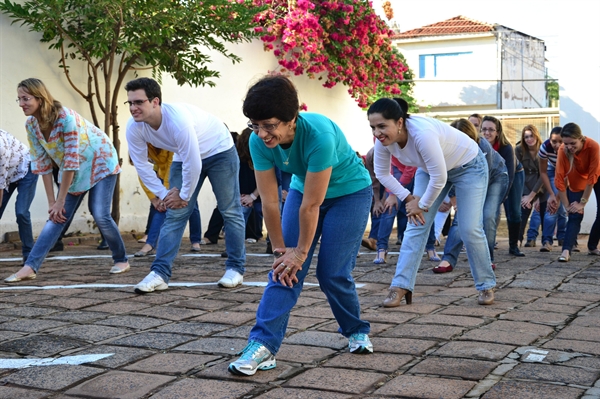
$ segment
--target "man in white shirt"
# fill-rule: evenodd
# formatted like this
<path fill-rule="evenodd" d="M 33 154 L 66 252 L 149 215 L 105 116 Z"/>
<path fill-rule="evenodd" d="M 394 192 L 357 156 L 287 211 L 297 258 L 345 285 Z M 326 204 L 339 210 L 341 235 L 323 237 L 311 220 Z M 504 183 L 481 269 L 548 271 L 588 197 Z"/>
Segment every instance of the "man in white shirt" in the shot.
<path fill-rule="evenodd" d="M 155 80 L 148 78 L 140 78 L 128 82 L 125 87 L 132 118 L 127 122 L 126 135 L 130 156 L 142 181 L 156 196 L 167 209 L 167 215 L 159 237 L 156 257 L 151 267 L 151 273 L 134 288 L 136 292 L 143 293 L 167 289 L 171 275 L 172 263 L 178 252 L 185 227 L 196 201 L 204 179 L 208 177 L 217 200 L 217 206 L 224 219 L 227 252 L 226 273 L 218 282 L 220 286 L 232 288 L 242 284 L 245 270 L 245 227 L 240 200 L 238 175 L 239 171 L 239 159 L 231 135 L 224 123 L 214 116 L 194 106 L 187 104 L 162 104 L 161 88 Z M 147 161 L 147 142 L 158 148 L 175 152 L 169 182 L 171 189 L 166 189 Z"/>
<path fill-rule="evenodd" d="M 23 263 L 26 261 L 34 244 L 30 214 L 29 209 L 34 198 L 37 186 L 38 175 L 32 173 L 30 166 L 30 158 L 29 149 L 22 143 L 13 136 L 0 128 L 0 220 L 14 191 L 18 191 L 15 205 L 16 219 L 20 238 L 22 245 Z"/>

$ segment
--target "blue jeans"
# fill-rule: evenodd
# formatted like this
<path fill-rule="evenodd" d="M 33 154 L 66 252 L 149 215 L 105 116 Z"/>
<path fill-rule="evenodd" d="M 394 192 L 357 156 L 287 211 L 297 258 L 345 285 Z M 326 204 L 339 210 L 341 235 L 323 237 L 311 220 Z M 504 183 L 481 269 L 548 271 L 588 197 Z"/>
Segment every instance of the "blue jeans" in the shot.
<path fill-rule="evenodd" d="M 536 240 L 538 235 L 539 235 L 539 231 L 538 231 L 541 224 L 541 219 L 540 212 L 535 209 L 533 209 L 529 220 L 529 226 L 527 232 L 527 241 L 534 241 Z"/>
<path fill-rule="evenodd" d="M 524 184 L 524 180 L 525 174 L 521 167 L 521 171 L 515 173 L 514 176 L 512 185 L 509 190 L 507 199 L 503 203 L 508 224 L 515 223 L 521 224 L 521 201 Z"/>
<path fill-rule="evenodd" d="M 553 244 L 554 232 L 556 228 L 556 237 L 560 240 L 564 240 L 566 231 L 567 219 L 566 210 L 559 200 L 559 208 L 555 214 L 551 214 L 547 211 L 544 215 L 544 225 L 542 235 L 542 244 L 548 243 Z M 548 167 L 547 172 L 554 194 L 557 194 L 558 191 L 555 186 L 555 168 Z"/>
<path fill-rule="evenodd" d="M 250 216 L 253 210 L 260 218 L 262 222 L 263 215 L 262 212 L 262 202 L 258 201 L 254 201 L 253 206 L 249 207 L 242 206 L 242 210 L 244 217 L 244 221 L 247 226 L 247 224 Z"/>
<path fill-rule="evenodd" d="M 483 227 L 487 240 L 491 261 L 494 262 L 494 250 L 500 206 L 508 188 L 508 174 L 504 173 L 497 176 L 489 183 L 485 199 L 483 213 Z M 442 258 L 454 267 L 457 263 L 458 257 L 463 244 L 458 228 L 458 218 L 455 216 L 446 241 L 444 249 L 444 254 Z"/>
<path fill-rule="evenodd" d="M 371 214 L 371 229 L 369 234 L 369 238 L 373 238 L 377 240 L 377 250 L 388 250 L 389 238 L 393 229 L 393 225 L 398 213 L 398 208 L 394 207 L 393 209 L 384 212 L 378 215 Z M 390 194 L 386 192 L 382 186 L 380 194 L 380 199 L 385 200 Z"/>
<path fill-rule="evenodd" d="M 250 333 L 249 340 L 259 342 L 267 347 L 271 353 L 276 354 L 284 338 L 291 310 L 295 305 L 302 290 L 304 280 L 308 272 L 315 249 L 320 236 L 321 242 L 316 269 L 316 275 L 321 289 L 328 299 L 329 304 L 339 326 L 339 332 L 346 337 L 356 333 L 370 333 L 370 324 L 360 319 L 360 306 L 354 281 L 351 275 L 356 263 L 356 258 L 367 223 L 372 199 L 372 190 L 370 186 L 351 194 L 336 198 L 326 199 L 321 203 L 318 223 L 315 236 L 302 269 L 296 275 L 298 282 L 292 287 L 283 286 L 280 282 L 272 282 L 272 270 L 269 274 L 268 283 L 256 313 L 256 323 Z M 298 241 L 300 221 L 299 210 L 303 197 L 301 192 L 291 189 L 288 195 L 282 221 L 283 234 L 286 247 L 295 247 Z"/>
<path fill-rule="evenodd" d="M 425 219 L 425 225 L 408 224 L 396 268 L 396 272 L 392 281 L 391 286 L 413 291 L 417 274 L 425 247 L 437 210 L 453 184 L 456 191 L 457 204 L 460 210 L 457 215 L 460 235 L 464 241 L 476 289 L 481 291 L 493 288 L 496 284 L 495 276 L 491 267 L 491 260 L 483 225 L 483 217 L 484 203 L 488 186 L 488 166 L 483 154 L 480 150 L 478 155 L 472 160 L 466 164 L 448 171 L 448 177 L 447 182 L 438 197 L 430 207 L 430 212 L 423 212 Z M 430 177 L 424 170 L 418 169 L 415 179 L 414 195 L 421 197 L 426 190 Z"/>
<path fill-rule="evenodd" d="M 155 210 L 155 212 L 152 218 L 146 242 L 148 244 L 155 248 L 157 247 L 159 235 L 162 227 L 166 218 L 166 212 L 159 212 Z M 191 214 L 189 219 L 190 241 L 192 244 L 196 243 L 200 243 L 201 237 L 200 217 L 197 202 Z"/>
<path fill-rule="evenodd" d="M 111 216 L 111 206 L 113 194 L 117 178 L 117 175 L 111 175 L 102 179 L 88 191 L 88 207 L 100 232 L 106 241 L 112 253 L 112 258 L 115 263 L 120 263 L 127 262 L 127 257 L 124 243 L 117 226 Z M 67 194 L 64 209 L 65 207 L 67 221 L 64 223 L 56 223 L 52 221 L 47 221 L 38 238 L 25 264 L 30 267 L 37 273 L 48 252 L 54 245 L 60 236 L 66 223 L 70 222 L 83 199 L 83 195 L 76 196 L 71 194 Z"/>
<path fill-rule="evenodd" d="M 2 202 L 0 206 L 0 220 L 14 191 L 17 190 L 18 192 L 15 204 L 16 222 L 17 222 L 19 235 L 22 245 L 22 249 L 23 261 L 26 261 L 34 245 L 34 240 L 32 230 L 31 218 L 29 209 L 34 198 L 37 186 L 38 175 L 32 173 L 30 164 L 28 172 L 22 179 L 8 184 L 4 192 Z"/>
<path fill-rule="evenodd" d="M 166 218 L 160 233 L 159 242 L 155 259 L 151 266 L 152 270 L 168 283 L 172 274 L 172 263 L 178 253 L 185 226 L 197 203 L 197 198 L 204 180 L 208 177 L 217 201 L 217 207 L 223 218 L 225 231 L 227 237 L 225 241 L 228 257 L 225 263 L 226 269 L 232 269 L 244 275 L 245 269 L 245 247 L 244 243 L 245 229 L 239 190 L 239 159 L 235 147 L 202 160 L 202 170 L 197 186 L 189 199 L 187 207 L 178 209 L 167 209 Z M 182 187 L 182 162 L 173 162 L 171 167 L 170 180 L 170 187 Z"/>

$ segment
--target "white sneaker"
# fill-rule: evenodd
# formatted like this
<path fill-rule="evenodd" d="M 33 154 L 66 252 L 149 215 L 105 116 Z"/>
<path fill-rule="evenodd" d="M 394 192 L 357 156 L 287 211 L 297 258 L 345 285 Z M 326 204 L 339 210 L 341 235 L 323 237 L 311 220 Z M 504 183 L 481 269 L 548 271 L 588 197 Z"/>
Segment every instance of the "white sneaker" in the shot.
<path fill-rule="evenodd" d="M 155 291 L 160 291 L 168 289 L 168 285 L 159 275 L 152 271 L 139 283 L 134 287 L 136 293 L 141 293 L 139 294 L 147 293 Z"/>
<path fill-rule="evenodd" d="M 252 238 L 248 238 L 244 241 L 246 241 L 246 243 L 256 243 L 257 241 L 256 239 Z"/>
<path fill-rule="evenodd" d="M 233 288 L 243 283 L 243 275 L 232 269 L 227 269 L 223 277 L 218 281 L 218 285 L 222 287 Z"/>

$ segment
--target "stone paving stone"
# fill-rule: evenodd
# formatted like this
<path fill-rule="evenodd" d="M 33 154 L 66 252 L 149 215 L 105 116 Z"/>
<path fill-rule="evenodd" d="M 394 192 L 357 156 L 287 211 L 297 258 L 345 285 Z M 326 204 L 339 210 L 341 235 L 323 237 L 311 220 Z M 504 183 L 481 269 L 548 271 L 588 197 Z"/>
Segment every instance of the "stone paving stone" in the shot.
<path fill-rule="evenodd" d="M 387 330 L 377 336 L 382 337 L 401 337 L 416 338 L 439 339 L 449 340 L 458 335 L 462 334 L 465 329 L 466 328 L 443 325 L 416 324 L 409 323 L 403 324 Z"/>
<path fill-rule="evenodd" d="M 410 398 L 429 399 L 435 399 L 439 398 L 450 399 L 462 399 L 466 393 L 470 391 L 475 384 L 475 382 L 452 379 L 423 377 L 408 375 L 401 375 L 396 377 L 375 391 L 373 394 L 397 397 L 400 393 L 404 397 Z"/>
<path fill-rule="evenodd" d="M 53 335 L 64 336 L 79 339 L 88 342 L 97 342 L 123 335 L 131 334 L 131 330 L 106 326 L 88 325 L 73 325 L 53 332 Z"/>
<path fill-rule="evenodd" d="M 18 320 L 7 322 L 0 325 L 0 330 L 6 330 L 20 332 L 35 333 L 67 325 L 68 323 L 57 321 L 50 320 L 30 319 L 22 319 Z"/>
<path fill-rule="evenodd" d="M 146 332 L 142 332 L 126 337 L 117 339 L 111 342 L 112 345 L 130 346 L 144 348 L 163 350 L 175 347 L 181 344 L 192 340 L 194 337 L 178 334 Z"/>
<path fill-rule="evenodd" d="M 467 316 L 476 317 L 484 317 L 493 318 L 505 312 L 504 310 L 495 308 L 490 308 L 486 306 L 473 307 L 461 306 L 449 306 L 438 313 L 438 314 L 451 315 Z"/>
<path fill-rule="evenodd" d="M 173 303 L 172 305 L 175 306 L 192 309 L 198 309 L 206 311 L 214 311 L 235 306 L 237 303 L 233 301 L 216 300 L 207 298 L 200 298 L 196 299 L 190 299 L 183 301 L 178 301 Z"/>
<path fill-rule="evenodd" d="M 589 371 L 579 368 L 567 367 L 555 365 L 525 363 L 518 365 L 505 375 L 509 378 L 535 380 L 551 382 L 557 383 L 572 384 L 587 386 L 592 386 L 596 380 L 600 377 L 600 371 Z"/>
<path fill-rule="evenodd" d="M 137 371 L 148 373 L 154 373 L 174 375 L 178 375 L 187 373 L 192 370 L 201 367 L 205 364 L 219 359 L 218 356 L 201 355 L 177 353 L 160 353 L 135 363 L 124 368 L 124 370 Z"/>
<path fill-rule="evenodd" d="M 585 293 L 596 294 L 598 291 L 598 285 L 587 284 L 583 283 L 583 284 L 576 283 L 574 278 L 571 282 L 562 284 L 558 289 L 560 291 L 578 293 Z"/>
<path fill-rule="evenodd" d="M 156 305 L 165 305 L 167 304 L 172 305 L 179 301 L 185 300 L 185 297 L 178 295 L 174 295 L 167 291 L 167 293 L 161 291 L 160 295 L 142 295 L 134 294 L 136 295 L 128 299 L 128 301 L 144 303 Z"/>
<path fill-rule="evenodd" d="M 55 298 L 42 302 L 46 306 L 64 308 L 72 310 L 75 310 L 88 307 L 94 305 L 98 305 L 107 301 L 102 300 L 81 298 L 77 297 L 58 297 L 60 298 Z"/>
<path fill-rule="evenodd" d="M 199 322 L 210 323 L 237 325 L 243 324 L 247 322 L 255 319 L 255 314 L 253 313 L 230 312 L 226 311 L 215 311 L 217 312 L 212 312 L 201 315 L 190 320 Z"/>
<path fill-rule="evenodd" d="M 575 314 L 583 308 L 582 306 L 572 306 L 560 304 L 543 303 L 543 302 L 536 301 L 519 307 L 519 311 L 535 311 L 552 312 L 570 314 Z"/>
<path fill-rule="evenodd" d="M 169 321 L 149 317 L 135 316 L 115 316 L 102 320 L 98 321 L 93 324 L 102 325 L 112 326 L 119 327 L 126 327 L 138 330 L 144 330 L 149 329 L 169 323 L 167 322 Z"/>
<path fill-rule="evenodd" d="M 471 358 L 495 361 L 501 360 L 516 348 L 513 346 L 488 343 L 453 341 L 445 344 L 434 352 L 431 355 L 438 356 L 458 357 L 465 358 Z"/>
<path fill-rule="evenodd" d="M 35 304 L 42 304 L 49 300 L 54 298 L 50 295 L 38 294 L 30 294 L 26 295 L 15 295 L 0 297 L 0 302 L 3 302 L 15 304 L 26 304 L 30 303 Z"/>
<path fill-rule="evenodd" d="M 216 301 L 217 300 L 226 301 L 224 302 L 234 301 L 240 303 L 246 303 L 259 302 L 262 297 L 262 293 L 257 293 L 237 292 L 232 296 L 230 292 L 225 292 L 221 293 L 218 293 L 210 296 L 210 300 Z M 308 300 L 307 305 L 312 304 L 316 302 L 316 300 L 308 298 L 303 298 Z M 303 301 L 299 300 L 296 306 L 306 306 L 301 304 Z M 300 299 L 303 299 L 302 296 Z"/>
<path fill-rule="evenodd" d="M 110 301 L 115 301 L 129 299 L 134 299 L 140 295 L 131 292 L 125 292 L 110 290 L 100 290 L 102 291 L 97 291 L 87 292 L 77 296 L 80 298 L 84 298 L 95 299 L 101 300 L 105 302 Z"/>
<path fill-rule="evenodd" d="M 158 307 L 157 306 L 145 309 L 132 313 L 136 314 L 148 316 L 175 321 L 183 320 L 186 319 L 204 314 L 205 312 L 201 310 L 181 308 L 182 307 L 168 306 L 162 306 Z"/>
<path fill-rule="evenodd" d="M 472 327 L 480 325 L 485 322 L 483 319 L 463 316 L 444 315 L 434 314 L 432 315 L 426 315 L 412 321 L 412 323 L 419 324 L 435 324 L 450 325 L 464 327 Z"/>
<path fill-rule="evenodd" d="M 247 339 L 218 338 L 204 338 L 189 342 L 174 349 L 174 351 L 182 351 L 201 352 L 217 354 L 222 354 L 232 356 L 242 350 L 247 344 Z"/>
<path fill-rule="evenodd" d="M 97 346 L 88 347 L 81 351 L 71 354 L 72 355 L 104 354 L 111 354 L 113 355 L 88 364 L 110 368 L 117 368 L 131 363 L 138 360 L 151 356 L 154 352 L 142 349 L 107 345 L 95 345 Z"/>
<path fill-rule="evenodd" d="M 565 322 L 569 317 L 569 315 L 558 313 L 549 312 L 531 311 L 515 311 L 500 315 L 500 318 L 506 320 L 523 321 L 544 324 L 554 326 L 559 325 Z"/>
<path fill-rule="evenodd" d="M 24 335 L 16 332 L 8 331 L 0 331 L 0 342 L 1 342 L 14 339 L 15 338 L 23 336 Z"/>
<path fill-rule="evenodd" d="M 575 325 L 585 327 L 600 327 L 600 317 L 598 316 L 581 316 L 583 317 L 578 317 L 573 320 L 570 324 L 571 325 Z"/>
<path fill-rule="evenodd" d="M 342 349 L 348 345 L 348 339 L 338 333 L 330 333 L 318 331 L 303 331 L 285 338 L 283 342 L 287 344 L 296 344 L 300 345 L 324 347 L 335 349 Z"/>
<path fill-rule="evenodd" d="M 0 344 L 0 351 L 17 353 L 25 355 L 44 357 L 52 356 L 61 352 L 81 346 L 81 342 L 67 338 L 48 335 L 42 335 L 34 336 L 30 335 L 22 338 Z"/>
<path fill-rule="evenodd" d="M 305 330 L 316 325 L 324 323 L 330 320 L 329 319 L 315 318 L 304 317 L 296 316 L 290 316 L 288 323 L 288 328 L 292 329 L 301 330 Z M 337 325 L 337 321 L 335 324 Z M 337 327 L 336 330 L 337 332 Z"/>
<path fill-rule="evenodd" d="M 591 303 L 600 301 L 600 294 L 596 293 L 586 293 L 568 292 L 564 292 L 558 291 L 560 292 L 554 292 L 548 297 L 559 298 L 566 298 L 584 301 Z"/>
<path fill-rule="evenodd" d="M 452 358 L 440 358 L 428 357 L 413 367 L 408 371 L 412 374 L 421 374 L 457 377 L 467 380 L 481 380 L 490 373 L 499 364 L 495 362 L 468 359 Z"/>
<path fill-rule="evenodd" d="M 117 302 L 112 302 L 94 306 L 85 309 L 91 311 L 104 312 L 114 314 L 120 314 L 124 313 L 129 314 L 136 311 L 149 307 L 148 304 L 132 302 L 122 301 Z"/>
<path fill-rule="evenodd" d="M 330 307 L 328 306 L 320 306 L 297 308 L 293 308 L 291 315 L 294 316 L 300 316 L 316 318 L 325 319 L 333 319 L 334 317 Z"/>
<path fill-rule="evenodd" d="M 554 294 L 552 294 L 546 298 L 542 298 L 535 302 L 542 303 L 564 305 L 583 308 L 591 304 L 593 302 L 583 300 L 570 298 L 560 297 Z"/>
<path fill-rule="evenodd" d="M 386 373 L 393 373 L 401 367 L 413 360 L 413 356 L 382 353 L 378 353 L 375 347 L 375 353 L 362 356 L 349 353 L 343 353 L 328 360 L 321 365 L 325 367 L 345 368 L 363 370 L 371 370 Z"/>
<path fill-rule="evenodd" d="M 365 392 L 373 388 L 376 384 L 385 380 L 386 376 L 385 374 L 373 372 L 367 372 L 356 370 L 346 369 L 328 368 L 325 373 L 323 369 L 316 368 L 309 369 L 299 375 L 292 378 L 286 383 L 284 383 L 284 387 L 312 388 L 327 391 L 332 391 L 350 393 L 356 394 Z"/>
<path fill-rule="evenodd" d="M 283 344 L 276 356 L 278 361 L 285 361 L 293 363 L 312 364 L 316 364 L 323 360 L 332 356 L 335 352 L 334 350 L 327 348 L 308 346 L 304 346 Z"/>
<path fill-rule="evenodd" d="M 416 318 L 418 316 L 414 314 L 398 312 L 382 312 L 365 312 L 360 315 L 365 320 L 371 322 L 377 322 L 393 324 L 400 324 Z"/>
<path fill-rule="evenodd" d="M 524 322 L 512 321 L 501 320 L 497 320 L 483 327 L 485 329 L 505 331 L 512 332 L 537 334 L 538 336 L 543 337 L 548 335 L 554 332 L 553 328 L 548 326 L 537 324 Z"/>
<path fill-rule="evenodd" d="M 226 330 L 216 334 L 213 334 L 213 337 L 227 337 L 236 338 L 247 339 L 252 328 L 252 326 L 246 325 L 244 326 L 230 328 Z"/>
<path fill-rule="evenodd" d="M 565 339 L 570 339 L 582 341 L 591 341 L 600 342 L 600 328 L 587 327 L 577 326 L 567 326 L 557 334 L 556 338 Z M 1 327 L 0 328 L 3 328 L 3 324 Z"/>
<path fill-rule="evenodd" d="M 0 315 L 8 316 L 12 316 L 26 318 L 30 318 L 48 315 L 53 313 L 57 313 L 60 309 L 48 308 L 43 308 L 24 306 L 19 307 L 15 307 L 7 309 L 0 309 Z"/>
<path fill-rule="evenodd" d="M 51 393 L 35 390 L 12 387 L 0 386 L 0 399 L 39 399 L 49 397 L 47 396 Z"/>
<path fill-rule="evenodd" d="M 350 399 L 354 397 L 353 395 L 344 394 L 331 392 L 327 392 L 319 390 L 301 389 L 277 387 L 267 392 L 256 397 L 256 399 L 299 399 L 303 398 L 328 399 Z"/>
<path fill-rule="evenodd" d="M 0 316 L 0 323 L 3 323 L 9 321 L 16 320 L 16 319 L 12 317 L 8 317 Z M 9 305 L 9 307 L 12 307 L 12 305 Z"/>
<path fill-rule="evenodd" d="M 259 305 L 258 303 L 245 303 L 247 304 L 242 304 L 229 308 L 229 310 L 237 312 L 249 312 L 256 313 L 257 310 Z"/>
<path fill-rule="evenodd" d="M 401 306 L 393 308 L 386 308 L 382 311 L 392 313 L 397 312 L 401 312 L 421 314 L 427 314 L 433 312 L 441 307 L 441 305 L 423 303 L 419 303 L 418 300 L 413 297 L 413 303 L 410 305 L 405 305 L 404 302 Z"/>
<path fill-rule="evenodd" d="M 387 338 L 373 337 L 372 340 L 374 347 L 385 348 L 385 352 L 405 354 L 419 356 L 429 349 L 437 345 L 437 342 L 433 341 L 413 339 L 395 338 Z"/>
<path fill-rule="evenodd" d="M 600 370 L 600 357 L 589 357 L 579 357 L 575 358 L 561 364 L 566 366 L 581 367 L 593 369 Z"/>
<path fill-rule="evenodd" d="M 168 386 L 153 395 L 151 399 L 203 399 L 207 398 L 216 399 L 225 399 L 242 397 L 255 389 L 256 385 L 246 383 L 231 381 L 222 381 L 206 379 L 186 378 Z"/>
<path fill-rule="evenodd" d="M 82 396 L 94 398 L 105 398 L 136 399 L 141 398 L 154 391 L 159 387 L 172 381 L 176 378 L 162 375 L 126 372 L 122 371 L 110 371 L 110 372 L 94 378 L 79 385 L 67 391 L 66 394 L 71 395 Z"/>
<path fill-rule="evenodd" d="M 419 303 L 427 304 L 448 305 L 452 304 L 453 303 L 462 299 L 462 297 L 443 296 L 433 295 L 427 295 L 425 296 L 419 297 Z"/>
<path fill-rule="evenodd" d="M 67 311 L 53 314 L 42 317 L 45 319 L 50 319 L 62 321 L 81 323 L 88 322 L 93 320 L 102 319 L 110 316 L 110 314 L 101 312 L 81 311 Z"/>
<path fill-rule="evenodd" d="M 597 342 L 581 341 L 577 341 L 569 339 L 554 339 L 547 342 L 542 345 L 544 348 L 548 348 L 561 350 L 578 352 L 583 353 L 595 355 L 600 355 L 600 346 Z M 0 350 L 2 350 L 2 345 L 0 345 Z"/>
<path fill-rule="evenodd" d="M 194 375 L 195 377 L 222 380 L 231 380 L 259 384 L 272 384 L 274 383 L 281 384 L 282 380 L 289 379 L 290 375 L 297 374 L 299 369 L 293 365 L 277 360 L 275 368 L 268 370 L 262 370 L 256 373 L 252 376 L 238 376 L 233 374 L 228 371 L 228 367 L 231 361 L 237 358 L 237 355 L 229 360 L 220 362 L 205 368 Z"/>
<path fill-rule="evenodd" d="M 537 334 L 522 332 L 515 334 L 514 332 L 482 328 L 472 330 L 466 333 L 457 339 L 464 340 L 468 340 L 481 341 L 502 344 L 509 344 L 521 346 L 531 344 L 540 338 Z"/>
<path fill-rule="evenodd" d="M 538 274 L 534 275 L 528 274 L 517 276 L 517 278 L 508 285 L 508 288 L 521 288 L 538 289 L 542 289 L 551 290 L 557 288 L 562 283 L 563 279 L 562 277 L 550 276 L 541 276 Z"/>
<path fill-rule="evenodd" d="M 36 367 L 22 369 L 0 379 L 0 384 L 13 384 L 21 386 L 56 391 L 71 386 L 79 381 L 101 373 L 104 371 L 96 368 L 83 366 L 65 365 L 56 365 L 58 366 Z"/>
<path fill-rule="evenodd" d="M 221 331 L 232 328 L 230 325 L 219 324 L 209 323 L 204 323 L 184 321 L 184 322 L 173 323 L 161 326 L 152 331 L 161 332 L 183 334 L 193 335 L 200 336 L 208 336 Z"/>
<path fill-rule="evenodd" d="M 571 387 L 561 386 L 553 384 L 549 384 L 515 381 L 501 381 L 493 386 L 481 399 L 505 399 L 509 398 L 528 399 L 537 399 L 541 398 L 548 399 L 579 399 L 585 390 Z"/>

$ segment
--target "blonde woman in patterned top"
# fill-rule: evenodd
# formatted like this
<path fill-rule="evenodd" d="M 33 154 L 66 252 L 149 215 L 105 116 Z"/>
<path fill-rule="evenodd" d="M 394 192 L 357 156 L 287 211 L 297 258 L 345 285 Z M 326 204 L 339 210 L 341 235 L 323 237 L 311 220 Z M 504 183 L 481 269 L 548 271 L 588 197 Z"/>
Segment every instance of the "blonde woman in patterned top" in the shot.
<path fill-rule="evenodd" d="M 117 177 L 120 170 L 116 151 L 109 138 L 105 133 L 74 111 L 63 106 L 53 98 L 41 80 L 31 78 L 18 83 L 18 102 L 27 118 L 26 125 L 31 157 L 31 168 L 33 173 L 41 175 L 47 196 L 49 209 L 49 218 L 22 269 L 7 278 L 4 282 L 16 282 L 35 278 L 44 259 L 59 237 L 66 222 L 72 218 L 85 193 L 89 193 L 88 206 L 100 231 L 111 249 L 114 264 L 109 273 L 116 274 L 126 272 L 130 267 L 127 258 L 124 243 L 117 227 L 110 214 L 112 198 Z M 52 174 L 52 169 L 55 164 L 59 169 L 59 192 L 55 196 Z"/>
<path fill-rule="evenodd" d="M 0 220 L 14 191 L 18 191 L 15 206 L 16 219 L 18 227 L 19 235 L 22 245 L 23 263 L 27 260 L 34 244 L 30 214 L 29 210 L 35 194 L 38 176 L 32 173 L 30 166 L 30 158 L 28 148 L 13 136 L 0 128 Z"/>

